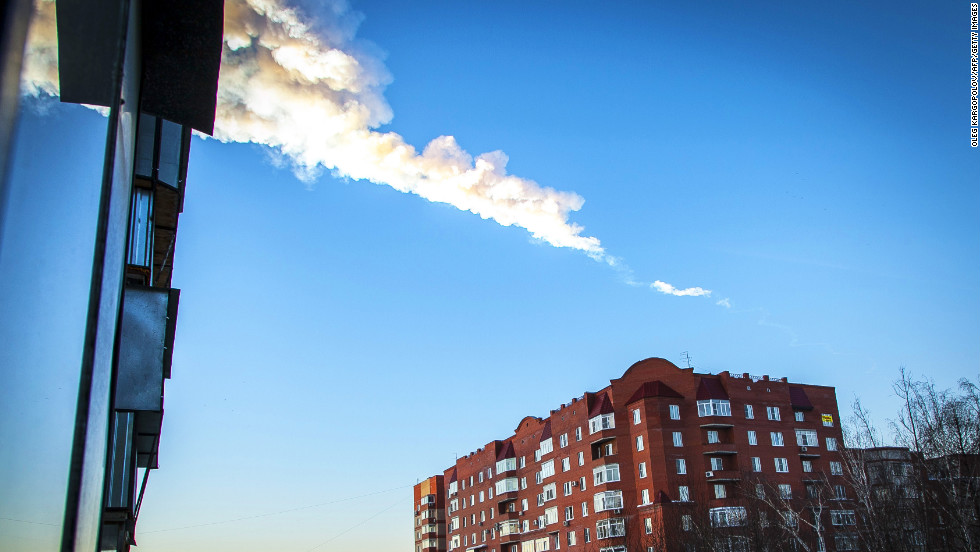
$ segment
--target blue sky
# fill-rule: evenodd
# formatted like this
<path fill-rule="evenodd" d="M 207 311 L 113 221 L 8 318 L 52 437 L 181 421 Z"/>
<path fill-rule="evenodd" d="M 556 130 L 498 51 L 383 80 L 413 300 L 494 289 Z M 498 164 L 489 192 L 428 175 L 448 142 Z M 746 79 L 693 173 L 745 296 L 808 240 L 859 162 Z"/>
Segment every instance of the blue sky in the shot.
<path fill-rule="evenodd" d="M 857 394 L 882 422 L 897 409 L 889 385 L 901 365 L 949 387 L 960 377 L 977 378 L 980 356 L 980 153 L 969 145 L 969 3 L 825 5 L 806 3 L 629 3 L 423 2 L 393 8 L 386 2 L 351 2 L 363 18 L 346 51 L 385 66 L 378 88 L 394 116 L 376 130 L 397 133 L 420 151 L 430 140 L 449 134 L 470 154 L 505 151 L 508 173 L 586 200 L 567 216 L 619 263 L 615 269 L 574 248 L 554 247 L 523 230 L 373 183 L 321 173 L 314 179 L 297 180 L 288 157 L 257 144 L 194 139 L 172 282 L 182 290 L 172 381 L 168 382 L 160 470 L 151 475 L 137 535 L 141 550 L 408 550 L 412 547 L 411 485 L 493 439 L 506 437 L 524 415 L 540 415 L 586 390 L 602 388 L 637 360 L 657 355 L 677 363 L 687 350 L 699 372 L 747 372 L 836 387 L 843 415 Z M 73 170 L 56 151 L 82 151 L 71 144 L 94 137 L 106 119 L 84 108 L 28 100 L 22 116 L 14 179 L 55 178 Z M 713 291 L 710 297 L 676 297 L 648 288 L 656 280 Z M 329 5 L 309 4 L 305 14 L 325 34 L 332 29 Z"/>

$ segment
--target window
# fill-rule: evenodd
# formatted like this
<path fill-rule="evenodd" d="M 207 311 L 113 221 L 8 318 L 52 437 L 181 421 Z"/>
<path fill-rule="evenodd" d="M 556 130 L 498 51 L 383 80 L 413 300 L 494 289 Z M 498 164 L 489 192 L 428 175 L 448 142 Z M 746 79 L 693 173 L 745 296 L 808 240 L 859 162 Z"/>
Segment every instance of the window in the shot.
<path fill-rule="evenodd" d="M 591 541 L 590 535 L 590 531 L 588 527 L 584 528 L 584 541 L 587 543 Z"/>
<path fill-rule="evenodd" d="M 481 471 L 478 475 L 478 482 L 481 483 L 483 482 L 483 472 Z"/>
<path fill-rule="evenodd" d="M 726 492 L 726 488 L 724 484 L 714 484 L 714 494 L 716 499 L 722 499 L 726 498 L 727 494 Z"/>
<path fill-rule="evenodd" d="M 684 514 L 681 519 L 682 523 L 682 529 L 685 531 L 690 531 L 692 527 L 692 517 L 688 514 Z"/>
<path fill-rule="evenodd" d="M 590 434 L 609 429 L 615 428 L 614 418 L 612 413 L 608 414 L 601 414 L 592 418 L 589 420 L 590 430 Z"/>
<path fill-rule="evenodd" d="M 576 545 L 576 535 L 574 531 L 569 531 L 567 534 L 567 545 L 572 546 Z"/>
<path fill-rule="evenodd" d="M 832 437 L 828 437 L 827 439 L 826 437 L 826 447 L 828 451 L 836 451 L 838 450 L 837 443 L 837 439 Z"/>
<path fill-rule="evenodd" d="M 554 475 L 555 473 L 554 464 L 554 460 L 550 460 L 542 464 L 541 469 L 541 479 L 544 479 Z"/>
<path fill-rule="evenodd" d="M 808 460 L 802 460 L 802 468 L 804 473 L 808 473 L 812 472 L 812 461 Z"/>
<path fill-rule="evenodd" d="M 639 478 L 644 478 L 647 476 L 646 463 L 644 462 L 640 462 L 638 466 L 638 474 Z"/>
<path fill-rule="evenodd" d="M 509 492 L 513 492 L 518 490 L 518 481 L 516 477 L 509 477 L 507 478 L 499 479 L 495 483 L 495 488 L 496 494 L 500 495 Z"/>
<path fill-rule="evenodd" d="M 544 486 L 542 494 L 545 502 L 552 500 L 556 498 L 556 483 L 551 483 Z"/>
<path fill-rule="evenodd" d="M 839 533 L 834 535 L 836 551 L 854 551 L 859 550 L 857 534 Z"/>
<path fill-rule="evenodd" d="M 690 500 L 689 490 L 687 486 L 678 486 L 678 501 L 686 502 Z"/>
<path fill-rule="evenodd" d="M 544 522 L 545 525 L 553 524 L 558 522 L 558 510 L 557 506 L 553 507 L 545 509 Z"/>
<path fill-rule="evenodd" d="M 752 457 L 751 459 L 752 467 L 752 471 L 755 472 L 761 472 L 762 470 L 760 457 Z"/>
<path fill-rule="evenodd" d="M 782 513 L 784 520 L 785 525 L 788 527 L 797 527 L 798 523 L 797 517 L 794 511 L 790 510 L 787 510 Z"/>
<path fill-rule="evenodd" d="M 856 518 L 853 510 L 833 510 L 830 512 L 832 525 L 838 526 L 847 525 L 856 525 Z"/>
<path fill-rule="evenodd" d="M 775 458 L 774 460 L 776 472 L 779 473 L 784 473 L 788 472 L 788 462 L 786 458 Z"/>
<path fill-rule="evenodd" d="M 641 417 L 640 410 L 638 407 L 637 409 L 633 409 L 632 413 L 633 415 L 633 425 L 637 425 L 641 423 Z"/>
<path fill-rule="evenodd" d="M 596 493 L 594 496 L 594 510 L 597 512 L 608 510 L 621 509 L 623 506 L 622 491 L 608 491 Z"/>
<path fill-rule="evenodd" d="M 563 491 L 565 496 L 568 496 L 572 494 L 572 482 L 568 481 L 570 482 L 564 482 L 563 485 Z"/>
<path fill-rule="evenodd" d="M 539 451 L 541 457 L 553 451 L 553 443 L 550 437 L 541 441 Z"/>
<path fill-rule="evenodd" d="M 519 467 L 522 469 L 526 467 L 525 457 L 523 456 L 522 456 L 519 461 Z"/>
<path fill-rule="evenodd" d="M 785 499 L 792 499 L 792 490 L 791 485 L 787 484 L 779 484 L 778 487 L 780 498 Z"/>
<path fill-rule="evenodd" d="M 811 447 L 818 447 L 818 440 L 816 431 L 810 430 L 803 430 L 797 429 L 795 431 L 798 446 Z"/>
<path fill-rule="evenodd" d="M 580 477 L 579 484 L 580 490 L 582 491 L 586 490 L 586 477 L 582 476 L 584 477 Z"/>
<path fill-rule="evenodd" d="M 680 418 L 679 405 L 675 405 L 671 404 L 673 405 L 669 405 L 669 415 L 670 419 L 677 420 L 681 419 Z"/>
<path fill-rule="evenodd" d="M 712 470 L 720 471 L 724 469 L 723 464 L 723 459 L 720 457 L 710 457 L 710 465 Z"/>
<path fill-rule="evenodd" d="M 582 501 L 581 505 L 582 515 L 583 517 L 587 517 L 589 514 L 587 502 Z"/>
<path fill-rule="evenodd" d="M 645 533 L 648 534 L 652 534 L 653 532 L 653 526 L 652 519 L 650 518 L 644 518 L 644 523 Z"/>
<path fill-rule="evenodd" d="M 764 499 L 766 495 L 765 492 L 765 488 L 763 484 L 759 483 L 757 483 L 755 487 L 756 495 L 756 497 L 760 499 Z"/>
<path fill-rule="evenodd" d="M 641 435 L 637 436 L 635 440 L 636 444 L 636 450 L 639 451 L 644 451 L 644 447 L 643 436 Z"/>
<path fill-rule="evenodd" d="M 757 438 L 756 431 L 752 430 L 747 431 L 748 437 L 748 441 L 749 445 L 757 445 Z"/>
<path fill-rule="evenodd" d="M 480 503 L 484 502 L 485 494 L 486 493 L 482 490 L 480 491 L 479 492 L 479 501 Z"/>
<path fill-rule="evenodd" d="M 574 507 L 572 506 L 566 506 L 565 508 L 564 517 L 565 521 L 570 520 L 574 518 Z"/>
<path fill-rule="evenodd" d="M 680 458 L 675 460 L 676 468 L 676 474 L 687 474 L 686 467 L 686 459 Z"/>
<path fill-rule="evenodd" d="M 709 517 L 712 527 L 734 527 L 744 525 L 746 520 L 746 509 L 743 507 L 722 507 L 718 508 L 713 508 L 709 510 Z"/>
<path fill-rule="evenodd" d="M 767 409 L 767 416 L 769 420 L 778 421 L 780 420 L 780 412 L 778 407 L 769 406 Z"/>
<path fill-rule="evenodd" d="M 835 461 L 830 461 L 830 470 L 832 475 L 843 475 L 842 465 L 841 462 Z"/>
<path fill-rule="evenodd" d="M 794 420 L 797 422 L 804 422 L 804 412 L 800 411 L 794 411 Z"/>
<path fill-rule="evenodd" d="M 527 511 L 528 509 L 528 500 L 525 498 L 526 499 L 522 499 L 521 504 L 522 506 L 521 510 L 523 511 Z"/>
<path fill-rule="evenodd" d="M 781 432 L 770 432 L 771 438 L 772 446 L 784 446 L 783 436 Z"/>
<path fill-rule="evenodd" d="M 615 482 L 620 480 L 619 464 L 607 464 L 605 465 L 594 468 L 593 472 L 594 476 L 594 485 L 598 485 L 610 482 Z"/>
<path fill-rule="evenodd" d="M 526 489 L 527 487 L 527 482 L 526 477 L 521 477 L 520 480 L 520 488 L 522 489 Z"/>
<path fill-rule="evenodd" d="M 641 504 L 649 504 L 650 500 L 649 489 L 642 489 L 641 492 Z"/>
<path fill-rule="evenodd" d="M 719 433 L 717 430 L 707 430 L 707 441 L 709 444 L 720 443 Z"/>
<path fill-rule="evenodd" d="M 842 500 L 847 499 L 846 488 L 842 485 L 834 485 L 835 499 Z"/>
<path fill-rule="evenodd" d="M 568 443 L 568 437 L 567 433 L 565 433 L 559 436 L 559 442 L 560 448 L 562 448 L 567 447 Z"/>
<path fill-rule="evenodd" d="M 713 399 L 709 400 L 697 400 L 698 412 L 699 417 L 712 416 L 731 416 L 730 403 L 728 400 L 722 400 Z"/>
<path fill-rule="evenodd" d="M 562 458 L 561 462 L 562 466 L 562 472 L 566 472 L 570 470 L 570 458 L 566 457 Z"/>
<path fill-rule="evenodd" d="M 682 433 L 678 431 L 672 432 L 673 444 L 676 447 L 683 447 L 683 442 Z"/>
<path fill-rule="evenodd" d="M 625 526 L 623 518 L 611 518 L 609 519 L 601 520 L 596 523 L 596 538 L 601 539 L 625 536 Z"/>
<path fill-rule="evenodd" d="M 575 429 L 575 433 L 576 441 L 581 441 L 582 439 L 582 428 L 580 427 L 576 427 Z"/>
<path fill-rule="evenodd" d="M 608 442 L 603 445 L 603 451 L 605 456 L 611 455 L 614 454 L 614 447 L 613 442 Z"/>
<path fill-rule="evenodd" d="M 497 475 L 507 471 L 516 470 L 517 468 L 517 458 L 505 458 L 502 460 L 497 460 Z"/>
<path fill-rule="evenodd" d="M 580 451 L 579 453 L 578 451 L 578 464 L 579 466 L 583 466 L 585 462 L 584 459 L 584 452 Z"/>
<path fill-rule="evenodd" d="M 823 426 L 828 427 L 833 427 L 834 423 L 833 422 L 833 416 L 830 414 L 821 414 L 821 418 Z"/>
<path fill-rule="evenodd" d="M 754 412 L 753 405 L 749 404 L 745 404 L 744 406 L 745 418 L 748 419 L 754 419 Z"/>

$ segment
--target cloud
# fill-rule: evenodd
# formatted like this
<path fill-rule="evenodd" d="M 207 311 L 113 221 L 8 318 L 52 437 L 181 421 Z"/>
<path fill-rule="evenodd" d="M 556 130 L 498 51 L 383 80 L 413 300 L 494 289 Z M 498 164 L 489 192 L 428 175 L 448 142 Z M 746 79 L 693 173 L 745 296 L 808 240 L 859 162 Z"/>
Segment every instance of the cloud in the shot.
<path fill-rule="evenodd" d="M 662 281 L 658 280 L 649 285 L 651 288 L 664 294 L 679 296 L 701 296 L 710 297 L 712 292 L 699 287 L 692 287 L 684 289 L 677 289 L 672 285 Z"/>
<path fill-rule="evenodd" d="M 583 208 L 584 198 L 573 192 L 559 190 L 507 173 L 508 156 L 499 150 L 472 156 L 450 135 L 436 137 L 419 152 L 396 133 L 376 130 L 394 116 L 382 93 L 391 78 L 379 56 L 369 53 L 369 46 L 354 39 L 362 15 L 351 10 L 345 0 L 329 0 L 317 7 L 318 20 L 279 0 L 229 0 L 225 2 L 224 38 L 218 91 L 214 138 L 226 142 L 254 143 L 271 147 L 274 159 L 284 159 L 300 179 L 310 184 L 326 170 L 338 177 L 365 180 L 479 215 L 498 224 L 523 228 L 534 238 L 554 246 L 578 250 L 620 272 L 630 272 L 619 258 L 608 255 L 598 238 L 585 234 L 583 227 L 569 220 L 570 214 Z M 58 95 L 57 42 L 53 0 L 37 0 L 22 83 L 24 93 Z M 650 285 L 659 292 L 679 296 L 710 296 L 710 291 L 697 287 L 680 290 L 659 280 Z"/>
<path fill-rule="evenodd" d="M 731 308 L 731 304 L 729 298 L 725 298 L 721 299 L 716 302 L 716 305 L 722 306 L 726 308 Z"/>

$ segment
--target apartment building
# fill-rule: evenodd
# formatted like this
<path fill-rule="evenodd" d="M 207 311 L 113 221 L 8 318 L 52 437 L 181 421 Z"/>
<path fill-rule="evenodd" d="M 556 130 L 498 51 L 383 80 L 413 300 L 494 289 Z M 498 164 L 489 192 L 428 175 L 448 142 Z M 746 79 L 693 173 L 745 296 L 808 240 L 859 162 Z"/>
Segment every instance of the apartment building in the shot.
<path fill-rule="evenodd" d="M 541 417 L 525 416 L 507 439 L 495 440 L 462 457 L 444 471 L 447 550 L 486 550 L 490 552 L 533 552 L 564 549 L 605 552 L 717 549 L 744 550 L 783 549 L 812 541 L 817 549 L 851 550 L 856 546 L 855 517 L 839 451 L 843 443 L 834 388 L 788 382 L 784 379 L 744 374 L 700 374 L 657 357 L 635 363 L 603 390 L 585 393 Z"/>
<path fill-rule="evenodd" d="M 418 552 L 438 552 L 446 550 L 446 534 L 445 511 L 446 496 L 443 475 L 436 475 L 422 481 L 414 486 L 414 509 L 415 547 Z"/>

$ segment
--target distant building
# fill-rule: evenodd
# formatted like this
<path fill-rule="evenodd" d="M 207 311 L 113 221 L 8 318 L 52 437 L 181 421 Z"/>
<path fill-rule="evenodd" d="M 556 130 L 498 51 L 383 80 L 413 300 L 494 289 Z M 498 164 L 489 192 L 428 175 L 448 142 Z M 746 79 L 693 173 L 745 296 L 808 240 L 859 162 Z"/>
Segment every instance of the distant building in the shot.
<path fill-rule="evenodd" d="M 843 476 L 842 437 L 834 388 L 740 374 L 700 374 L 655 357 L 638 362 L 602 390 L 586 393 L 542 417 L 525 416 L 510 437 L 493 441 L 458 460 L 443 472 L 446 488 L 445 521 L 448 551 L 529 552 L 563 549 L 604 552 L 700 549 L 706 541 L 715 549 L 740 550 L 784 549 L 777 539 L 819 539 L 803 522 L 773 536 L 765 545 L 756 544 L 747 526 L 778 527 L 781 518 L 810 520 L 819 508 L 821 537 L 827 550 L 855 550 L 857 539 L 850 489 Z M 416 552 L 426 551 L 416 538 Z"/>
<path fill-rule="evenodd" d="M 861 528 L 863 549 L 894 552 L 936 550 L 976 550 L 980 543 L 980 454 L 954 454 L 926 459 L 921 454 L 902 447 L 876 447 L 848 450 L 853 471 L 853 485 L 860 499 L 859 515 L 866 521 Z"/>
<path fill-rule="evenodd" d="M 446 536 L 445 510 L 446 496 L 443 475 L 436 475 L 421 482 L 414 487 L 414 505 L 415 547 L 418 552 L 442 552 L 446 550 L 447 541 Z"/>

